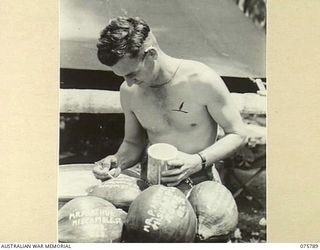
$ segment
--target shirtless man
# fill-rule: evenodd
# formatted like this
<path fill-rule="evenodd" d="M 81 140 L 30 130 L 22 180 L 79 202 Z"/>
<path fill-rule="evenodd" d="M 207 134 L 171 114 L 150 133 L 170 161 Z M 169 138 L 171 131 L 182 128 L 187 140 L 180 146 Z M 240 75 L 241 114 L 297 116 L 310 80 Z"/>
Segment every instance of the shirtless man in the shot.
<path fill-rule="evenodd" d="M 155 37 L 146 22 L 139 18 L 118 17 L 110 21 L 106 28 L 102 31 L 98 44 L 98 57 L 101 63 L 109 66 L 115 74 L 125 79 L 120 89 L 121 104 L 125 117 L 125 134 L 123 142 L 115 155 L 110 155 L 98 162 L 93 171 L 97 179 L 105 180 L 119 175 L 121 171 L 134 165 L 140 160 L 148 144 L 161 143 L 168 143 L 175 146 L 179 151 L 178 158 L 169 162 L 171 170 L 163 171 L 161 181 L 168 186 L 175 186 L 184 181 L 200 175 L 207 169 L 212 169 L 215 174 L 214 163 L 229 156 L 243 144 L 245 139 L 244 126 L 240 115 L 231 98 L 230 94 L 221 78 L 209 67 L 199 62 L 175 58 L 164 53 L 160 48 Z M 224 129 L 225 136 L 216 142 L 218 124 Z M 214 179 L 219 180 L 218 176 L 214 174 Z"/>

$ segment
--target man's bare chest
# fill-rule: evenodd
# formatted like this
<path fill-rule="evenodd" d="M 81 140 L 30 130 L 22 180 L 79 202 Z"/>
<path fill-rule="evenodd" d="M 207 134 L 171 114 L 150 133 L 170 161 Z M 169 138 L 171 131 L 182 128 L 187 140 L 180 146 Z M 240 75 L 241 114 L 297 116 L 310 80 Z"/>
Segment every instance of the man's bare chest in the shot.
<path fill-rule="evenodd" d="M 169 93 L 164 90 L 158 90 L 160 91 L 149 93 L 142 93 L 134 97 L 132 109 L 140 123 L 147 131 L 156 133 L 170 130 L 174 130 L 183 132 L 194 129 L 199 125 L 201 121 L 207 119 L 207 112 L 205 107 L 196 101 L 195 97 L 188 91 L 173 91 Z"/>

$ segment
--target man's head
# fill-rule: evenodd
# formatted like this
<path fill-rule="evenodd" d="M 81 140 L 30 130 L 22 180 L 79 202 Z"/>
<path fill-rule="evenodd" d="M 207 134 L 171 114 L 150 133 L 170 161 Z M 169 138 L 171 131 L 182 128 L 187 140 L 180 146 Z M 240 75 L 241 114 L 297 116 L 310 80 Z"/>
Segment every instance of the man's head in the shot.
<path fill-rule="evenodd" d="M 116 74 L 124 77 L 128 84 L 132 84 L 134 83 L 138 84 L 142 81 L 147 81 L 151 79 L 154 66 L 154 62 L 152 62 L 157 56 L 157 51 L 154 47 L 158 47 L 156 40 L 152 34 L 148 25 L 145 21 L 137 17 L 133 18 L 125 17 L 118 17 L 111 20 L 104 30 L 102 30 L 97 46 L 98 50 L 98 58 L 102 64 L 109 66 L 114 72 Z"/>
<path fill-rule="evenodd" d="M 142 47 L 150 31 L 150 29 L 146 22 L 138 17 L 134 18 L 118 17 L 111 20 L 104 30 L 102 30 L 99 41 L 97 45 L 98 49 L 98 57 L 101 63 L 108 66 L 112 66 L 118 62 L 125 54 L 133 58 L 139 56 Z"/>

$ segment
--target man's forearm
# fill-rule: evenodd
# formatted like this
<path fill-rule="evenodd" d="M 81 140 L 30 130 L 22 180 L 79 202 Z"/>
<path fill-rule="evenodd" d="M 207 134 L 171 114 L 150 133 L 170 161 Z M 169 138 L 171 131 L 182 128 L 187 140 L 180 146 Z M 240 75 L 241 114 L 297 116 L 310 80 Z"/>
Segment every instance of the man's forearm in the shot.
<path fill-rule="evenodd" d="M 244 145 L 246 137 L 243 135 L 232 133 L 226 135 L 211 146 L 200 152 L 205 155 L 206 159 L 207 165 L 211 165 L 216 162 L 220 160 L 224 159 L 233 154 L 238 149 L 242 146 Z"/>
<path fill-rule="evenodd" d="M 145 145 L 141 143 L 141 144 L 134 143 L 124 140 L 115 155 L 118 161 L 118 166 L 122 168 L 120 169 L 125 169 L 130 167 L 136 164 L 140 159 L 145 147 Z"/>

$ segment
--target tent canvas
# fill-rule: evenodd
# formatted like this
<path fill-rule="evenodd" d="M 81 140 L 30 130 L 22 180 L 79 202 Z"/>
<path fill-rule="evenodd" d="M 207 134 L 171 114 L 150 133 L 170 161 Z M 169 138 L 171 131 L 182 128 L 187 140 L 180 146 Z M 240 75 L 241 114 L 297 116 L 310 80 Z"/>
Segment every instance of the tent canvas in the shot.
<path fill-rule="evenodd" d="M 98 61 L 96 54 L 96 43 L 100 32 L 106 25 L 109 19 L 118 15 L 139 16 L 146 20 L 157 37 L 161 48 L 170 55 L 181 58 L 197 60 L 205 63 L 214 69 L 222 76 L 243 77 L 265 77 L 265 48 L 266 36 L 264 30 L 257 27 L 246 17 L 232 0 L 139 0 L 60 0 L 60 25 L 61 55 L 60 62 L 61 68 L 96 70 L 110 70 Z"/>

